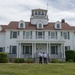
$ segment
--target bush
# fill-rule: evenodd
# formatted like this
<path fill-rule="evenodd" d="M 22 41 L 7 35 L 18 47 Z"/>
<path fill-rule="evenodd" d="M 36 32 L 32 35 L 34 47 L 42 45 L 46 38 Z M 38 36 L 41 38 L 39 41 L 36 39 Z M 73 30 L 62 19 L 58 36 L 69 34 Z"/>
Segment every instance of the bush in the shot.
<path fill-rule="evenodd" d="M 31 59 L 26 59 L 25 62 L 28 63 L 33 63 L 33 60 Z"/>
<path fill-rule="evenodd" d="M 58 63 L 58 60 L 57 59 L 53 59 L 52 58 L 51 63 Z"/>
<path fill-rule="evenodd" d="M 8 61 L 7 53 L 0 52 L 0 63 L 7 63 Z"/>
<path fill-rule="evenodd" d="M 13 61 L 16 63 L 24 63 L 24 58 L 17 58 Z"/>
<path fill-rule="evenodd" d="M 66 57 L 66 61 L 73 60 L 74 62 L 75 55 L 75 51 L 74 50 L 70 50 L 65 52 Z"/>
<path fill-rule="evenodd" d="M 69 59 L 68 62 L 73 62 L 75 60 Z"/>

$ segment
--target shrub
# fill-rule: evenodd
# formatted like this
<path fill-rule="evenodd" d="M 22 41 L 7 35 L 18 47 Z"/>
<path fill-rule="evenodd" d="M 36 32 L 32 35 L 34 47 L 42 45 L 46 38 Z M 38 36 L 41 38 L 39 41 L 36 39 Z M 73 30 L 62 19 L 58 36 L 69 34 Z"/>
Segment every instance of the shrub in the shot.
<path fill-rule="evenodd" d="M 69 59 L 68 62 L 73 62 L 75 60 Z"/>
<path fill-rule="evenodd" d="M 58 63 L 58 60 L 57 59 L 53 59 L 52 58 L 51 63 Z"/>
<path fill-rule="evenodd" d="M 17 58 L 13 61 L 16 63 L 24 63 L 24 58 Z"/>
<path fill-rule="evenodd" d="M 7 63 L 8 61 L 7 53 L 0 52 L 0 63 Z"/>
<path fill-rule="evenodd" d="M 73 50 L 68 50 L 70 51 L 65 51 L 66 59 L 66 61 L 73 60 L 74 62 L 75 55 L 75 51 Z"/>
<path fill-rule="evenodd" d="M 26 59 L 25 62 L 28 63 L 33 63 L 33 59 Z"/>
<path fill-rule="evenodd" d="M 65 61 L 57 61 L 60 63 L 68 63 Z"/>

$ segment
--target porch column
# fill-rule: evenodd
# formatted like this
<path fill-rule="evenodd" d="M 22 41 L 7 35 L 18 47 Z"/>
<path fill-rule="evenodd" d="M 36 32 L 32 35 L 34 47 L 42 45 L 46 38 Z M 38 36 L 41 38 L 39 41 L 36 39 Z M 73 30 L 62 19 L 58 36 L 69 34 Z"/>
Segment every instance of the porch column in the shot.
<path fill-rule="evenodd" d="M 18 54 L 18 57 L 21 58 L 21 43 L 19 43 L 19 47 L 18 52 L 19 50 Z"/>
<path fill-rule="evenodd" d="M 62 58 L 65 58 L 65 54 L 64 43 L 63 44 L 62 42 L 61 47 Z"/>
<path fill-rule="evenodd" d="M 49 54 L 48 52 L 50 59 L 51 57 L 51 51 L 50 42 L 49 45 Z"/>
<path fill-rule="evenodd" d="M 33 53 L 32 56 L 33 58 L 36 57 L 36 43 L 33 43 L 33 47 L 32 50 L 33 48 L 32 53 Z"/>
<path fill-rule="evenodd" d="M 49 53 L 48 48 L 48 42 L 47 45 L 47 55 Z"/>
<path fill-rule="evenodd" d="M 17 59 L 19 57 L 19 53 L 18 42 L 17 45 Z"/>
<path fill-rule="evenodd" d="M 65 58 L 65 48 L 63 43 L 63 58 Z"/>
<path fill-rule="evenodd" d="M 32 58 L 34 58 L 34 53 L 33 42 L 32 45 Z"/>

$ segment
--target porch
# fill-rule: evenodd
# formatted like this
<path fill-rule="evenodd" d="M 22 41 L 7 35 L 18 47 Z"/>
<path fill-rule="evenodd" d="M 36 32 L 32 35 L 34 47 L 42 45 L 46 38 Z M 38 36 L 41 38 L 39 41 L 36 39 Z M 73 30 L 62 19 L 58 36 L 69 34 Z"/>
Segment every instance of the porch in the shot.
<path fill-rule="evenodd" d="M 10 57 L 13 58 L 26 58 L 24 59 L 29 58 L 38 58 L 39 56 L 38 57 L 39 52 L 43 52 L 42 53 L 44 52 L 48 54 L 48 58 L 53 59 L 51 58 L 61 59 L 65 59 L 65 52 L 64 47 L 64 43 L 18 43 L 17 46 L 17 53 L 15 54 L 10 54 Z"/>

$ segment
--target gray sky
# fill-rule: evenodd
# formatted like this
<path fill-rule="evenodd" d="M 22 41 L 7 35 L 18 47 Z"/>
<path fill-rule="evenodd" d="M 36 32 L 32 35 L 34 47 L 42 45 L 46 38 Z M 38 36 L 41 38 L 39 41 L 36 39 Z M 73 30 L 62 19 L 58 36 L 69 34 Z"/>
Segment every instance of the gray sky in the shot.
<path fill-rule="evenodd" d="M 26 21 L 30 21 L 31 14 L 31 10 L 34 9 L 40 8 L 43 9 L 47 9 L 47 2 L 48 4 L 48 12 L 49 22 L 55 22 L 59 20 L 60 21 L 62 20 L 60 19 L 65 19 L 67 23 L 68 22 L 72 27 L 72 25 L 75 26 L 75 0 L 0 0 L 0 25 L 3 24 L 4 25 L 8 24 L 12 21 L 18 21 L 22 20 Z"/>

